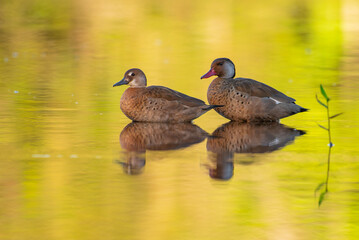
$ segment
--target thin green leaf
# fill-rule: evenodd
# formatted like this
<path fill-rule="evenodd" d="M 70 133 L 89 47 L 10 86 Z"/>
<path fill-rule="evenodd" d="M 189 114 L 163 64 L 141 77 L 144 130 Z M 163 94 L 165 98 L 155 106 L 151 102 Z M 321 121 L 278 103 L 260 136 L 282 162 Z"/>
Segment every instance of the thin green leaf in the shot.
<path fill-rule="evenodd" d="M 342 112 L 343 113 L 339 113 L 334 115 L 330 117 L 330 119 L 334 118 L 344 113 Z"/>
<path fill-rule="evenodd" d="M 321 83 L 320 85 L 320 89 L 323 96 L 328 102 L 330 99 L 327 95 Z"/>
<path fill-rule="evenodd" d="M 326 194 L 327 194 L 326 190 L 324 193 L 323 191 L 320 195 L 318 203 L 318 206 L 322 206 L 321 205 L 324 199 Z"/>
<path fill-rule="evenodd" d="M 327 105 L 320 101 L 317 95 L 316 94 L 316 98 L 317 102 L 326 108 L 328 108 Z"/>
<path fill-rule="evenodd" d="M 319 184 L 315 190 L 315 195 L 324 185 L 325 187 L 326 182 L 323 182 Z"/>
<path fill-rule="evenodd" d="M 318 126 L 328 131 L 328 128 L 325 127 L 319 124 L 318 125 Z"/>

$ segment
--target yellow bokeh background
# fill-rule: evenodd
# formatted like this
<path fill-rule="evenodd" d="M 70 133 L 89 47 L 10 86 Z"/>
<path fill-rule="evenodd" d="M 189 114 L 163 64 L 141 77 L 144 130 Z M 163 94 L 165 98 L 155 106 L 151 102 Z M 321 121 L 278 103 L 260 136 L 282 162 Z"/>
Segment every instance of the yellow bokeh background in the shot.
<path fill-rule="evenodd" d="M 359 134 L 358 122 L 359 96 L 358 72 L 359 3 L 354 0 L 335 0 L 213 1 L 107 0 L 103 1 L 81 0 L 72 1 L 46 0 L 5 0 L 0 3 L 0 114 L 0 239 L 247 239 L 358 239 L 358 149 L 356 145 Z M 123 150 L 119 142 L 119 133 L 130 122 L 119 109 L 120 96 L 126 87 L 112 88 L 113 84 L 121 79 L 125 71 L 134 67 L 141 68 L 146 74 L 149 85 L 162 85 L 206 101 L 206 92 L 211 79 L 200 80 L 200 76 L 207 72 L 212 61 L 219 57 L 228 57 L 236 64 L 237 76 L 252 78 L 272 86 L 297 100 L 298 104 L 311 110 L 282 120 L 283 124 L 308 132 L 283 149 L 268 154 L 235 154 L 234 159 L 234 173 L 230 181 L 218 181 L 208 177 L 206 141 L 178 150 L 146 152 L 146 165 L 142 174 L 134 176 L 126 175 L 116 161 L 123 158 Z M 330 105 L 332 114 L 344 112 L 341 116 L 332 120 L 333 147 L 332 156 L 329 193 L 320 209 L 314 190 L 326 177 L 327 133 L 316 124 L 326 125 L 326 110 L 316 102 L 315 95 L 320 95 L 319 84 L 324 86 L 331 99 Z M 209 134 L 228 121 L 211 110 L 193 122 Z"/>

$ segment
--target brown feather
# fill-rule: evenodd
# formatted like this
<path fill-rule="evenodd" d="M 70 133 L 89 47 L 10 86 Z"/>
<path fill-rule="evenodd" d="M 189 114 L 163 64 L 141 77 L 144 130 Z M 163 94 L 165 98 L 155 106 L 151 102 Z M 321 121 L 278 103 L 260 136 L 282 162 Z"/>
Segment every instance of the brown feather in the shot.
<path fill-rule="evenodd" d="M 277 121 L 281 118 L 287 117 L 302 111 L 303 108 L 294 103 L 295 100 L 266 85 L 251 79 L 241 79 L 217 78 L 212 81 L 207 91 L 208 102 L 212 105 L 225 105 L 223 107 L 214 108 L 219 114 L 229 119 L 236 121 L 247 121 L 251 122 L 268 121 Z"/>
<path fill-rule="evenodd" d="M 203 101 L 186 95 L 162 86 L 152 86 L 148 87 L 130 87 L 124 92 L 121 98 L 121 109 L 126 116 L 132 120 L 143 122 L 189 122 L 205 113 L 211 109 L 209 105 L 206 105 Z"/>
<path fill-rule="evenodd" d="M 252 79 L 244 78 L 235 78 L 233 82 L 234 87 L 239 91 L 242 92 L 246 93 L 252 96 L 261 97 L 268 97 L 272 98 L 281 102 L 292 103 L 296 101 L 295 99 L 289 97 L 275 89 L 265 84 Z"/>
<path fill-rule="evenodd" d="M 163 86 L 150 86 L 146 88 L 144 94 L 146 94 L 146 97 L 155 99 L 156 98 L 167 99 L 165 100 L 172 101 L 178 101 L 182 104 L 192 107 L 205 105 L 205 102 L 201 100 L 187 95 Z"/>

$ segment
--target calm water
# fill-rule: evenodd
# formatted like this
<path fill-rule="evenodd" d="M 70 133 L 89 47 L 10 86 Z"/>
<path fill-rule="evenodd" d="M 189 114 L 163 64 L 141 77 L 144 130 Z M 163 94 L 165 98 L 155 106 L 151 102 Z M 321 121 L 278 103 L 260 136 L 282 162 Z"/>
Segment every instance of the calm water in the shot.
<path fill-rule="evenodd" d="M 0 240 L 43 239 L 182 239 L 359 239 L 359 149 L 357 145 L 359 134 L 359 4 L 356 0 L 283 1 L 146 1 L 88 1 L 2 0 L 0 7 Z M 139 66 L 146 74 L 150 85 L 163 85 L 205 100 L 210 79 L 199 80 L 209 69 L 210 63 L 217 57 L 230 57 L 237 66 L 237 76 L 250 77 L 270 85 L 297 99 L 298 104 L 311 110 L 283 120 L 278 124 L 264 126 L 230 123 L 212 110 L 190 124 L 159 124 L 131 123 L 120 110 L 119 99 L 126 87 L 112 88 L 113 84 L 121 79 L 127 69 Z M 327 175 L 328 140 L 327 133 L 317 125 L 326 125 L 326 111 L 315 99 L 321 83 L 331 98 L 331 114 L 345 112 L 332 120 L 332 137 L 335 145 L 332 149 L 329 175 Z M 325 195 L 325 184 L 328 176 L 328 191 Z"/>

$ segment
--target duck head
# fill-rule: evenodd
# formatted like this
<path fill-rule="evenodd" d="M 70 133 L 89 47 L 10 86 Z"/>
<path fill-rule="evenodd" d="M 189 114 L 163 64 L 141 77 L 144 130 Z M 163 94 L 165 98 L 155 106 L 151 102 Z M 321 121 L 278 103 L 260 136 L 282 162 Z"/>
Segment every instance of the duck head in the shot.
<path fill-rule="evenodd" d="M 208 78 L 214 75 L 215 75 L 221 78 L 234 78 L 235 74 L 235 67 L 233 63 L 230 59 L 226 58 L 218 58 L 214 60 L 211 65 L 211 68 L 206 74 L 201 77 L 201 79 L 206 78 Z"/>
<path fill-rule="evenodd" d="M 139 69 L 135 68 L 133 68 L 125 72 L 123 79 L 120 81 L 114 84 L 113 87 L 123 85 L 129 85 L 132 87 L 145 87 L 147 84 L 147 80 L 145 75 L 143 71 Z"/>

